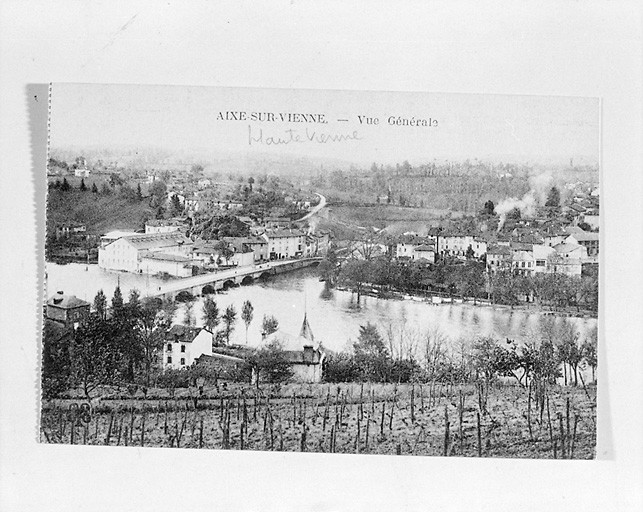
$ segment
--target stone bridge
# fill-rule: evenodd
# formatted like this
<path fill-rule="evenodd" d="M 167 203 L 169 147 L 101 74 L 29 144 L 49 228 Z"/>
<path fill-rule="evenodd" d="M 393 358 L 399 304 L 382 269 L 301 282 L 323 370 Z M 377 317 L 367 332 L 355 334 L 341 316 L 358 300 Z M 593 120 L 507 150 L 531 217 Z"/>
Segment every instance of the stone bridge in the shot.
<path fill-rule="evenodd" d="M 251 284 L 257 279 L 261 279 L 274 275 L 312 266 L 317 266 L 322 259 L 321 257 L 313 257 L 289 260 L 272 261 L 249 266 L 228 269 L 218 272 L 209 273 L 171 281 L 149 292 L 148 296 L 153 297 L 174 298 L 180 291 L 187 291 L 196 296 L 204 294 L 204 288 L 208 287 L 218 291 L 233 286 Z"/>

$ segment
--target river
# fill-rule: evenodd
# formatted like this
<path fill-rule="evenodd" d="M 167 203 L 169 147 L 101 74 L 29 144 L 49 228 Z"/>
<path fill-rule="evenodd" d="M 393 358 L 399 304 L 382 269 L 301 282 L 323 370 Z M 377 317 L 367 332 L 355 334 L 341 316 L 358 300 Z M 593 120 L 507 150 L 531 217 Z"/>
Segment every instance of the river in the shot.
<path fill-rule="evenodd" d="M 467 304 L 449 304 L 435 305 L 407 300 L 390 300 L 362 296 L 360 307 L 356 307 L 355 298 L 350 292 L 333 290 L 330 297 L 324 297 L 324 283 L 320 282 L 315 269 L 305 269 L 272 277 L 266 281 L 231 289 L 213 296 L 222 312 L 231 304 L 238 311 L 236 328 L 232 336 L 232 343 L 246 344 L 246 328 L 240 317 L 241 306 L 246 299 L 254 306 L 254 316 L 248 330 L 248 345 L 255 346 L 260 343 L 262 318 L 264 314 L 276 316 L 282 330 L 292 334 L 299 334 L 305 310 L 315 338 L 332 350 L 345 350 L 358 336 L 360 326 L 370 322 L 376 325 L 386 340 L 394 339 L 393 348 L 398 350 L 401 340 L 407 351 L 414 348 L 419 351 L 426 333 L 439 333 L 448 338 L 454 347 L 460 339 L 470 340 L 478 336 L 493 336 L 502 340 L 509 338 L 522 342 L 535 339 L 543 315 L 527 310 L 511 310 L 503 307 L 475 306 Z M 125 273 L 106 272 L 96 265 L 47 263 L 48 296 L 60 290 L 91 302 L 97 291 L 101 288 L 110 300 L 118 281 L 126 299 L 131 289 L 138 289 L 143 296 L 148 289 L 153 290 L 164 281 L 154 277 Z M 569 318 L 579 331 L 582 341 L 597 324 L 596 318 Z M 203 299 L 199 298 L 193 310 L 198 326 L 201 322 Z M 179 308 L 176 320 L 181 323 L 185 311 Z"/>

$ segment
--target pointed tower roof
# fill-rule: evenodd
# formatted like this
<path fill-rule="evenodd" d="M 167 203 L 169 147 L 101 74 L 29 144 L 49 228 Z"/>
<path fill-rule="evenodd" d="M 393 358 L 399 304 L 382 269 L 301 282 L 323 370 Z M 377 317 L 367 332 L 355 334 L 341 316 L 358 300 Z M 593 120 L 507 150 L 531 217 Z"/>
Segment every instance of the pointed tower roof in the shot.
<path fill-rule="evenodd" d="M 299 336 L 308 340 L 312 342 L 314 342 L 314 336 L 311 329 L 307 319 L 307 315 L 305 312 L 302 325 Z"/>

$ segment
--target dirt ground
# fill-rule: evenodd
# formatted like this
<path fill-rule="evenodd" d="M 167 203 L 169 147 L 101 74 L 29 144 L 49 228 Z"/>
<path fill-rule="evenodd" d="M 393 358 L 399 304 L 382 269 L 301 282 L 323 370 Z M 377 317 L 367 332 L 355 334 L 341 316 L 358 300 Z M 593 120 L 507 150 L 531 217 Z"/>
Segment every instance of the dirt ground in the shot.
<path fill-rule="evenodd" d="M 439 384 L 403 385 L 366 384 L 295 384 L 257 389 L 249 386 L 236 385 L 223 392 L 209 387 L 196 402 L 189 395 L 198 396 L 196 390 L 177 390 L 175 397 L 168 397 L 165 390 L 152 390 L 146 398 L 105 397 L 90 407 L 82 405 L 82 401 L 60 400 L 43 404 L 41 424 L 41 442 L 101 445 L 124 445 L 196 448 L 416 455 L 490 457 L 592 459 L 595 455 L 596 433 L 595 388 L 553 386 L 549 391 L 541 409 L 526 389 L 511 385 L 498 385 L 490 388 L 486 408 L 481 408 L 478 391 L 474 386 L 447 386 Z"/>

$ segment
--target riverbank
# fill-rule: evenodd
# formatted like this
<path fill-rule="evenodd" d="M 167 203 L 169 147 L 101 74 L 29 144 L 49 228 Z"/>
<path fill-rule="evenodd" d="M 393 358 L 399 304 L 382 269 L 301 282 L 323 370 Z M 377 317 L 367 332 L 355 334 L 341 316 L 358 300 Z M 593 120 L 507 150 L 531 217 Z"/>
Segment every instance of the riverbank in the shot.
<path fill-rule="evenodd" d="M 456 304 L 464 304 L 474 306 L 488 307 L 500 311 L 523 311 L 529 313 L 535 313 L 547 316 L 569 317 L 580 318 L 592 318 L 596 319 L 599 315 L 595 312 L 585 310 L 575 311 L 573 307 L 562 310 L 539 304 L 533 302 L 514 305 L 510 305 L 494 303 L 487 299 L 482 299 L 470 297 L 465 298 L 448 296 L 429 291 L 419 294 L 407 293 L 395 290 L 391 290 L 383 291 L 375 287 L 368 287 L 361 290 L 360 295 L 372 297 L 387 300 L 401 300 L 419 302 L 436 306 Z M 335 289 L 351 293 L 356 293 L 351 288 L 343 286 L 336 286 Z"/>

